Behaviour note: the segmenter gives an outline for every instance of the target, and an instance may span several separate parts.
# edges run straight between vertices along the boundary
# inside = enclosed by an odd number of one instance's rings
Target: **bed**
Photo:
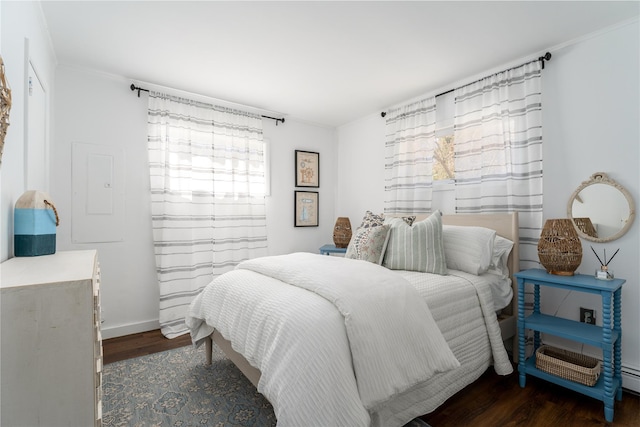
[[[513,243],[503,260],[507,268],[508,293],[502,280],[502,291],[493,291],[497,275],[484,271],[480,274],[461,265],[466,271],[449,268],[446,275],[406,270],[391,270],[371,262],[308,254],[293,254],[250,261],[245,265],[214,280],[193,302],[186,318],[195,345],[205,344],[208,364],[214,342],[272,404],[280,426],[316,425],[321,426],[401,426],[418,416],[431,412],[447,399],[477,379],[491,366],[498,375],[509,375],[513,370],[503,343],[509,343],[516,355],[516,321],[514,305],[517,301],[514,273],[518,272],[518,215],[512,214],[445,215],[441,219],[444,233],[481,227]],[[342,294],[335,296],[326,282],[342,282],[339,292],[356,293],[359,286],[367,289],[354,299],[375,299],[378,287],[386,302],[357,322],[354,314],[363,312],[361,301],[353,302]],[[398,283],[393,292],[402,295],[396,303],[387,299],[388,286],[376,280]],[[290,286],[289,278],[305,276],[302,285]],[[413,219],[418,224],[433,220],[432,216]],[[397,361],[393,366],[384,365],[386,358]],[[317,281],[319,275],[328,279]],[[336,270],[335,277],[327,273]]]

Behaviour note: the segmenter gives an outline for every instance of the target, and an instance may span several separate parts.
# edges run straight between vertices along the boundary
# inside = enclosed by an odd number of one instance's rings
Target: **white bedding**
[[[434,373],[445,372],[460,366],[435,323],[426,303],[411,284],[390,270],[370,262],[323,256],[306,253],[296,253],[288,255],[258,258],[241,263],[238,268],[253,271],[312,292],[331,302],[343,316],[361,401],[367,410],[371,410],[395,395],[431,377]]]
[[[479,276],[474,275],[457,270],[449,269],[448,276],[430,275],[418,272],[406,271],[395,271],[400,274],[414,285],[424,298],[428,298],[429,294],[428,288],[429,286],[437,288],[446,284],[451,281],[453,277],[473,283],[481,283],[483,287],[489,287],[491,294],[491,299],[495,310],[498,311],[510,305],[512,301],[513,291],[510,278],[490,273],[486,273]]]
[[[199,343],[215,329],[231,342],[234,349],[262,372],[257,389],[272,402],[279,426],[317,425],[322,426],[401,426],[416,416],[430,412],[463,386],[478,378],[493,361],[497,373],[508,374],[512,369],[502,343],[491,299],[491,289],[485,279],[472,286],[464,273],[448,276],[441,276],[422,273],[392,272],[406,278],[426,300],[439,328],[461,366],[420,383],[367,410],[360,398],[343,316],[328,300],[316,294],[249,270],[237,269],[216,279],[192,303],[186,321],[191,330],[194,343]]]

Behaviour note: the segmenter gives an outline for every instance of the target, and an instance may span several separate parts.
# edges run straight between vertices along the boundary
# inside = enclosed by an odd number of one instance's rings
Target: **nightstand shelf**
[[[603,348],[604,344],[602,341],[603,333],[603,328],[598,326],[593,325],[543,314],[533,314],[525,318],[526,325],[528,329],[532,329],[541,332],[583,343],[593,346]],[[611,341],[616,342],[619,336],[619,331],[611,331],[612,335]]]
[[[535,355],[526,360],[525,364],[527,369],[527,374],[575,391],[595,399],[601,400],[604,393],[604,377],[602,374],[594,386],[589,386],[585,385],[553,375],[538,369],[536,365]],[[617,379],[613,379],[613,388],[617,389],[621,387],[620,381]]]
[[[518,366],[520,387],[525,387],[527,374],[540,378],[599,400],[603,401],[605,420],[612,423],[614,415],[614,395],[617,400],[622,400],[621,351],[621,292],[625,279],[599,280],[592,276],[583,275],[565,276],[552,275],[543,270],[531,269],[514,274],[518,283],[518,320],[519,362]],[[541,346],[540,333],[548,334],[597,347],[602,349],[603,370],[596,384],[591,387],[544,372],[536,367],[535,351]],[[540,286],[553,287],[572,291],[599,294],[602,299],[602,326],[592,325],[540,313]],[[533,313],[525,317],[524,312],[524,303],[525,287],[527,283],[533,285],[534,289]],[[525,360],[525,333],[526,329],[534,331],[534,354]]]

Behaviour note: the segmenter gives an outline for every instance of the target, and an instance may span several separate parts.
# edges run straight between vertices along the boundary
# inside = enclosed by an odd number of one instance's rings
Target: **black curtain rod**
[[[144,89],[136,86],[132,83],[130,86],[131,91],[135,91],[136,90],[138,91],[137,96],[140,97],[140,92],[142,91],[149,92],[149,90],[148,89]]]
[[[541,68],[544,69],[545,67],[545,61],[549,61],[551,59],[552,55],[550,52],[546,52],[545,55],[541,56],[536,59],[537,60],[541,62]],[[453,92],[455,89],[450,89],[435,96],[436,98],[449,93]],[[381,111],[381,117],[385,117],[387,113],[383,111],[382,113]],[[514,68],[509,68],[511,69],[516,68],[518,67],[512,67]]]
[[[285,122],[285,118],[276,118],[264,115],[261,115],[262,118],[266,118],[268,119],[275,120],[276,122],[276,126],[277,126],[279,122],[284,123]]]
[[[137,89],[137,96],[140,97],[140,92],[142,91],[149,92],[149,90],[148,89],[144,89],[136,86],[132,83],[130,86],[131,91],[136,91]],[[285,122],[285,118],[276,118],[264,115],[261,115],[262,118],[266,118],[268,119],[275,120],[276,122],[276,126],[277,126],[279,122],[284,123]]]

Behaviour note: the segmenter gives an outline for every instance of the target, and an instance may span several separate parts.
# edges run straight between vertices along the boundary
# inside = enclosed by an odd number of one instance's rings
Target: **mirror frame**
[[[615,240],[621,237],[629,230],[633,223],[635,216],[635,208],[634,201],[629,191],[614,180],[608,177],[607,173],[601,172],[597,172],[592,174],[589,180],[584,181],[573,193],[569,199],[567,207],[567,217],[571,219],[575,229],[579,236],[584,239],[595,242],[603,243]],[[577,226],[572,215],[572,208],[573,204],[581,190],[585,189],[587,187],[596,184],[602,184],[609,185],[620,191],[627,201],[629,205],[629,216],[624,226],[616,233],[610,236],[600,238],[596,238],[582,232]]]
[[[6,79],[5,68],[2,56],[0,54],[0,167],[2,162],[2,155],[4,147],[5,139],[9,124],[9,119],[11,107],[12,105],[11,90]]]

